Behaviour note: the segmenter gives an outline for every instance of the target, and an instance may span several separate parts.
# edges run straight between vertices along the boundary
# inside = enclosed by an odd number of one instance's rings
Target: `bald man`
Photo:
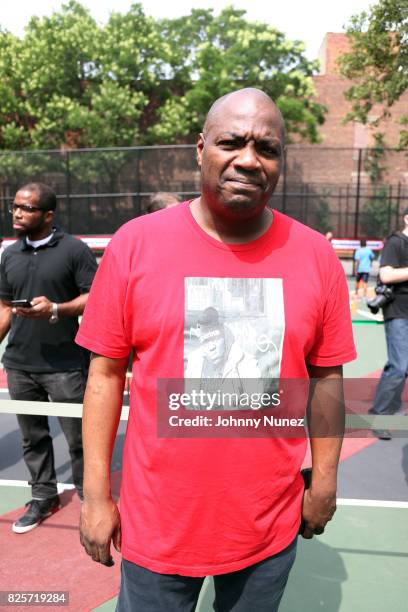
[[[248,354],[259,365],[246,375],[251,378],[263,367],[263,378],[304,379],[315,378],[311,417],[323,406],[325,415],[331,408],[321,383],[340,384],[342,364],[356,357],[351,331],[347,285],[340,263],[324,237],[267,206],[281,174],[285,124],[279,111],[267,94],[255,89],[243,89],[218,99],[211,108],[197,143],[197,159],[202,179],[202,194],[195,200],[130,221],[114,235],[99,268],[76,341],[93,352],[84,406],[83,431],[85,458],[84,502],[80,522],[81,543],[94,561],[111,566],[111,543],[122,552],[122,576],[117,611],[193,611],[205,576],[214,576],[215,606],[218,611],[277,611],[295,556],[300,523],[305,538],[322,533],[335,510],[337,466],[342,436],[312,439],[313,470],[311,486],[305,493],[300,470],[307,446],[303,431],[277,433],[272,427],[256,432],[256,418],[231,420],[237,417],[263,417],[250,394],[236,398],[233,418],[219,389],[225,384],[222,371],[211,371],[205,388],[199,380],[197,387],[213,390],[202,397],[186,374],[190,354],[210,339],[216,352],[219,329],[230,329],[241,354]],[[130,409],[123,463],[120,514],[110,490],[110,460],[121,409],[128,355],[134,351]],[[201,312],[217,312],[218,326],[208,329],[196,319]]]

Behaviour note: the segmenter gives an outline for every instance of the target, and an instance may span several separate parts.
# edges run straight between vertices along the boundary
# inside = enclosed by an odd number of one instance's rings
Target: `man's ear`
[[[202,161],[202,154],[204,146],[205,141],[204,134],[200,133],[197,143],[196,148],[196,156],[197,162],[199,167],[201,167]]]
[[[54,217],[54,211],[52,210],[47,210],[45,214],[45,220],[47,223],[51,223],[53,221]]]

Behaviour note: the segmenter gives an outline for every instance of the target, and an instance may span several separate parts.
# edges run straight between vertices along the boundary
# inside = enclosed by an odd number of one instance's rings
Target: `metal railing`
[[[0,234],[12,236],[11,220],[7,208],[18,188],[28,181],[43,181],[55,189],[59,198],[58,221],[62,227],[73,234],[111,234],[126,221],[144,213],[151,196],[160,191],[176,193],[183,199],[196,197],[200,190],[200,180],[194,145],[138,147],[100,149],[0,152]],[[359,237],[364,236],[381,238],[400,226],[402,210],[408,205],[408,151],[382,150],[358,149],[327,148],[320,146],[288,145],[282,175],[270,205],[323,232],[330,230],[338,237]]]

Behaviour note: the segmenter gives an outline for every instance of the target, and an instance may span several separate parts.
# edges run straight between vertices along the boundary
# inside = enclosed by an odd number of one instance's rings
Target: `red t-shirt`
[[[223,335],[223,351],[230,351],[222,376],[254,376],[258,370],[263,377],[307,378],[306,363],[323,366],[339,365],[356,358],[350,322],[349,297],[343,269],[330,244],[318,233],[274,210],[274,223],[264,235],[248,244],[224,244],[207,235],[192,217],[188,203],[130,221],[114,235],[104,255],[94,281],[76,342],[97,354],[119,359],[134,351],[130,409],[124,453],[121,496],[122,554],[126,559],[156,572],[192,576],[215,575],[239,570],[279,552],[293,541],[299,528],[303,485],[299,471],[307,448],[305,438],[160,438],[157,433],[157,379],[182,378],[187,370],[214,372],[218,347],[208,347],[207,341]]]

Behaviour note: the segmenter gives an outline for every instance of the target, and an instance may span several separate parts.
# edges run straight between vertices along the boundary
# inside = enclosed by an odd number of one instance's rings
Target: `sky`
[[[141,0],[145,13],[156,18],[165,17],[176,17],[188,14],[192,8],[213,8],[217,13],[228,4],[246,10],[248,19],[265,22],[283,32],[289,40],[301,40],[305,42],[306,54],[309,59],[316,59],[323,39],[326,32],[341,32],[353,14],[359,13],[377,3],[378,0],[343,0],[336,2],[323,0],[243,0]],[[26,24],[33,15],[41,16],[50,14],[65,2],[57,0],[0,0],[0,26],[18,35],[22,35]],[[81,4],[87,7],[98,22],[103,23],[112,11],[126,12],[132,4],[132,0],[81,0]]]

